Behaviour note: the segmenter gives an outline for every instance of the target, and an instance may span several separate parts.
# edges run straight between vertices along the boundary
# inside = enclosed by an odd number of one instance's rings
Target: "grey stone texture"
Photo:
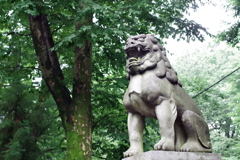
[[[208,125],[207,125],[201,112],[197,105],[183,88],[181,83],[177,76],[177,72],[172,67],[167,57],[165,50],[151,34],[140,34],[142,35],[133,36],[128,39],[124,49],[126,53],[126,69],[128,74],[129,84],[123,99],[123,104],[128,113],[128,129],[130,145],[129,149],[124,153],[124,157],[130,157],[143,152],[143,145],[142,141],[144,126],[144,118],[146,117],[155,118],[159,123],[159,130],[162,138],[155,144],[154,149],[157,150],[191,152],[212,152],[212,148],[210,138]]]
[[[190,152],[184,152],[166,151],[147,151],[149,152],[140,153],[134,156],[122,159],[123,160],[222,160],[221,155],[222,154],[214,153],[208,153]]]

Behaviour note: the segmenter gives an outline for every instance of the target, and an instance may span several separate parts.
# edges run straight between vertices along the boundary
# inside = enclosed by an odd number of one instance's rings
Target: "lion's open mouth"
[[[149,50],[147,50],[141,46],[139,45],[134,47],[129,48],[126,50],[128,63],[129,66],[134,65],[138,65],[142,64],[142,60],[147,54],[148,52],[149,54]]]

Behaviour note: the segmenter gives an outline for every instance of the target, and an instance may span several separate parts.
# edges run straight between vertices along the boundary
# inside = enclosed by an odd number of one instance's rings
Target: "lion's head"
[[[127,42],[124,48],[124,49],[126,53],[126,67],[128,74],[128,78],[137,74],[143,74],[145,71],[154,69],[157,67],[158,71],[156,71],[156,75],[160,78],[162,78],[166,77],[170,82],[174,84],[179,84],[181,87],[181,82],[179,81],[177,77],[177,73],[172,67],[167,57],[166,58],[166,53],[163,48],[154,37],[152,34],[140,34],[142,35],[133,36],[127,39]]]

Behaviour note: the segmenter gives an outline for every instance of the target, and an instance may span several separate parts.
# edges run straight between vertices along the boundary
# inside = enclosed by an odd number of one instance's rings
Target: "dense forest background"
[[[144,33],[151,33],[157,36],[163,45],[168,37],[190,41],[204,41],[204,37],[211,36],[214,40],[206,41],[193,51],[187,50],[169,57],[171,62],[183,84],[183,86],[199,105],[209,126],[214,153],[221,153],[224,160],[240,160],[240,91],[239,62],[240,58],[239,49],[239,20],[227,30],[217,35],[212,35],[201,24],[188,20],[183,16],[191,9],[196,9],[201,5],[212,2],[207,1],[189,0],[184,1],[146,0],[133,1],[129,0],[113,0],[109,1],[97,0],[70,1],[50,0],[10,0],[2,2],[0,10],[0,119],[0,159],[9,160],[73,159],[96,160],[106,159],[111,160],[121,159],[129,144],[126,123],[127,115],[122,103],[122,98],[128,83],[125,70],[125,55],[123,49],[125,41],[129,36]],[[144,144],[145,150],[152,150],[154,145],[159,139],[158,126],[155,120],[146,119],[147,126],[144,132]],[[227,8],[235,12],[234,16],[239,18],[240,0],[229,0]]]

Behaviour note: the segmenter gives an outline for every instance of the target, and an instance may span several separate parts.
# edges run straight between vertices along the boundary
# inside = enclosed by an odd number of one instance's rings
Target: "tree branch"
[[[60,80],[63,80],[64,77],[62,71],[60,67],[59,61],[55,50],[51,50],[52,47],[54,47],[54,44],[52,36],[50,29],[50,27],[47,19],[47,15],[43,14],[41,14],[41,25],[44,38],[46,47],[47,47],[47,53],[50,60],[54,75]]]
[[[28,67],[16,66],[18,67],[15,66],[13,67],[4,67],[0,68],[1,69],[9,69],[7,68],[17,69],[15,68],[19,69],[23,68],[23,69],[27,68],[25,69],[30,69],[41,70],[39,68],[33,67]]]
[[[99,159],[107,159],[102,157],[101,157],[97,157]],[[95,157],[97,156],[94,156],[94,153],[93,156]]]
[[[50,51],[50,50],[54,45],[46,15],[44,14],[40,14],[36,16],[33,16],[29,15],[29,18],[30,28],[32,36],[34,47],[38,60],[39,65],[44,79],[58,107],[62,121],[63,124],[67,123],[66,122],[66,108],[71,104],[72,100],[69,92],[66,86],[64,86],[61,82],[62,78],[63,80],[63,75],[60,66],[56,52],[57,51]]]
[[[16,32],[9,32],[5,33],[2,33],[2,35],[6,34],[7,35],[12,35],[16,34],[22,36],[30,36],[32,34],[24,34]]]
[[[61,25],[52,32],[52,35],[60,29],[61,29],[64,24]]]

